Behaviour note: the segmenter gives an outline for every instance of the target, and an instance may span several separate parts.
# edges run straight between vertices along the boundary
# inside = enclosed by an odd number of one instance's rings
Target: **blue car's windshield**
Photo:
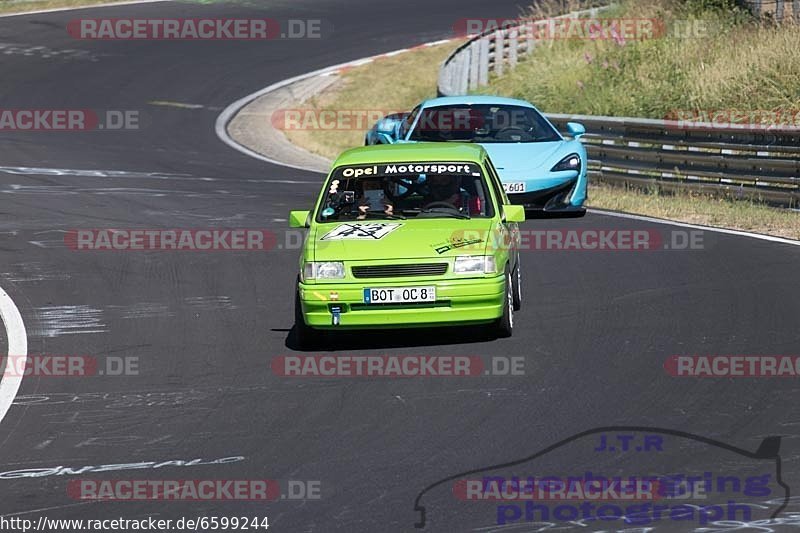
[[[422,111],[417,122],[409,136],[409,140],[416,141],[445,142],[450,141],[484,143],[523,143],[557,141],[561,139],[557,131],[534,109],[522,106],[477,104],[473,105],[460,104],[427,108]]]

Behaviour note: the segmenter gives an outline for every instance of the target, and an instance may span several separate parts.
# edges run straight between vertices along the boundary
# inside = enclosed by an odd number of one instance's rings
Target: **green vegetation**
[[[0,13],[17,13],[21,12],[77,7],[120,2],[126,0],[2,0],[0,3]]]
[[[657,20],[655,38],[630,39],[624,42],[613,39],[542,39],[517,68],[501,77],[494,77],[480,92],[512,96],[532,101],[545,112],[664,118],[681,111],[701,113],[717,110],[755,111],[780,110],[793,117],[800,107],[800,25],[787,24],[757,23],[732,0],[621,0],[617,8],[602,14],[600,18],[644,18]],[[541,18],[540,9],[532,17]]]

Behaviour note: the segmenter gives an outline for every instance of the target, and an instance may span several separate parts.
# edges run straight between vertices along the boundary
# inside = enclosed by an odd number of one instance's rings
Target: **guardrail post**
[[[750,0],[751,6],[752,4],[752,9],[755,15],[755,16],[760,17],[762,13],[762,0]]]
[[[505,41],[502,29],[495,32],[495,53],[494,70],[497,75],[502,75],[504,70],[505,54]]]
[[[469,55],[461,55],[458,60],[457,68],[455,72],[456,80],[454,87],[455,94],[462,95],[467,94],[468,90],[469,76],[470,60]]]
[[[489,38],[484,38],[479,40],[478,76],[477,81],[478,86],[485,86],[488,82],[489,60]]]
[[[446,79],[444,80],[444,84],[447,90],[444,94],[454,94],[456,89],[456,85],[460,83],[458,76],[460,64],[463,59],[460,57],[456,57],[446,65],[445,72],[446,70]],[[442,95],[441,89],[443,84],[440,76],[439,85],[439,94]]]
[[[509,66],[512,70],[516,66],[518,57],[518,49],[519,43],[518,34],[518,30],[515,28],[511,29],[509,37]]]
[[[476,40],[469,47],[470,60],[469,65],[468,84],[469,90],[473,90],[477,88],[479,84],[480,60],[480,49],[482,40]]]
[[[792,7],[793,14],[793,18],[794,22],[800,24],[800,0],[793,0]]]
[[[437,96],[442,96],[448,94],[449,88],[448,78],[451,73],[449,66],[442,66],[439,71],[437,79]]]
[[[783,22],[784,18],[785,10],[785,0],[776,0],[776,19],[779,23]]]
[[[525,30],[526,32],[526,54],[532,54],[535,44],[535,25],[533,19],[526,22]]]

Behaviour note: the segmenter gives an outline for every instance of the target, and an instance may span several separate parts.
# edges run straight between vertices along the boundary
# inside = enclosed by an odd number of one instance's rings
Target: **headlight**
[[[341,279],[345,277],[345,271],[343,262],[308,262],[304,264],[303,275],[303,280],[312,279]]]
[[[564,158],[551,169],[552,172],[560,171],[564,171],[575,170],[580,171],[581,167],[581,160],[579,154],[570,154]]]
[[[460,256],[456,258],[454,266],[454,273],[458,274],[475,273],[484,273],[488,274],[492,273],[496,273],[497,270],[494,256]]]

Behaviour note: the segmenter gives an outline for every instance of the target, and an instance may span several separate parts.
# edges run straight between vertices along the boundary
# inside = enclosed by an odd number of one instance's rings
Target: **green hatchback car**
[[[295,305],[295,342],[303,348],[317,343],[321,330],[375,329],[490,324],[500,337],[512,336],[514,312],[521,307],[518,223],[525,219],[523,206],[511,205],[486,151],[480,145],[457,143],[421,143],[362,147],[344,152],[335,162],[312,211],[291,211],[289,223],[292,228],[308,228],[300,259]]]

